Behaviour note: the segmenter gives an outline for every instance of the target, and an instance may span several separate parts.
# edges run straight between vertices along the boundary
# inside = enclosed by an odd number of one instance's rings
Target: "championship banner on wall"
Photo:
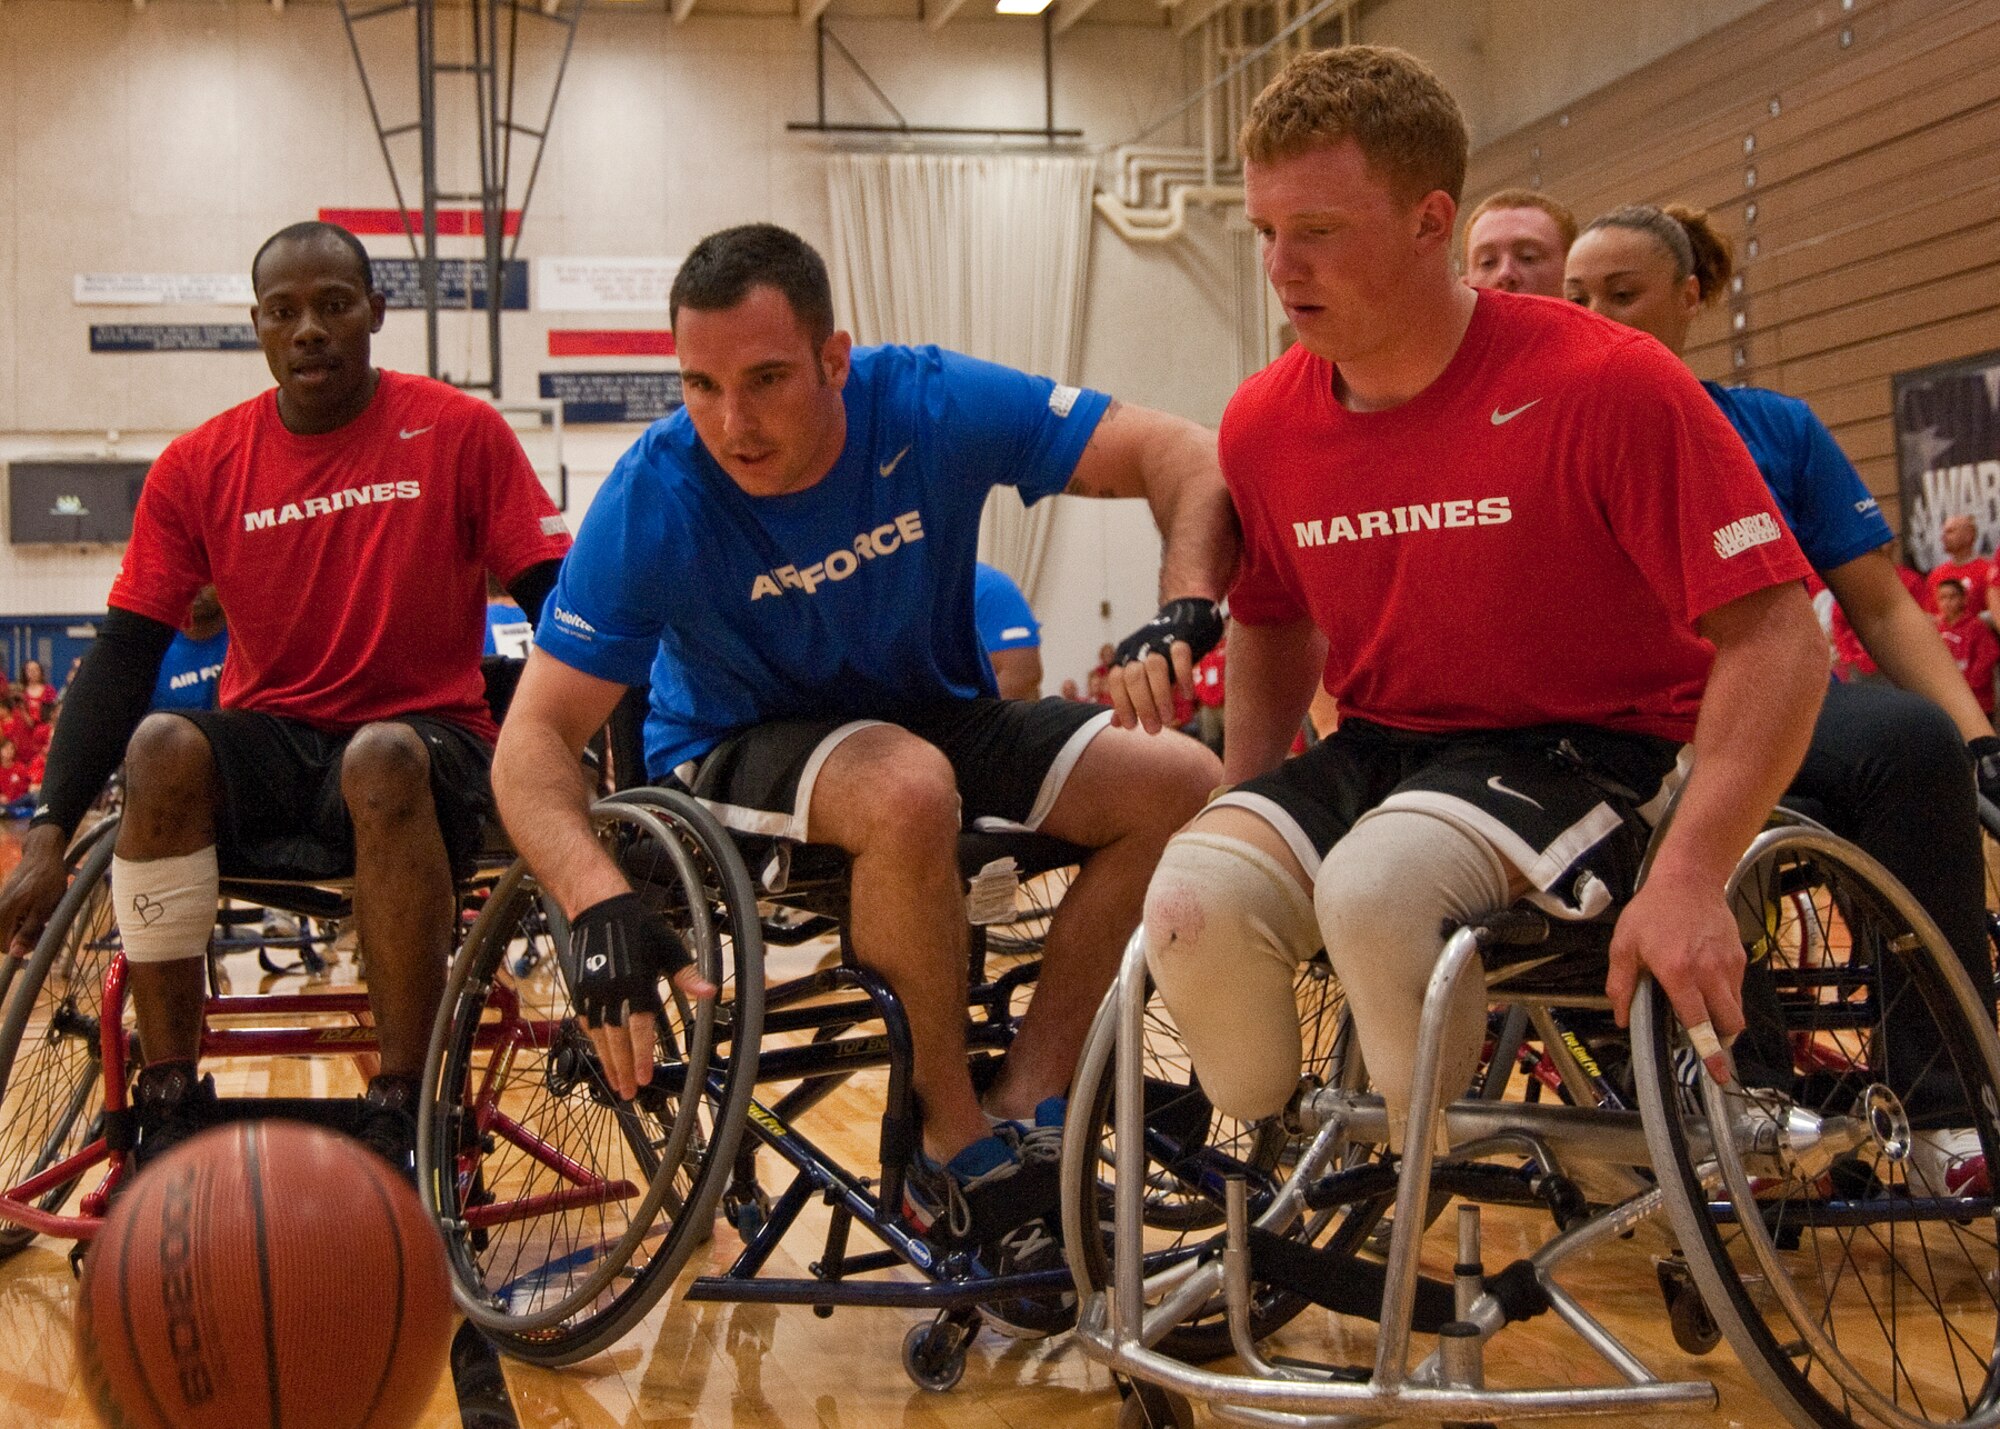
[[[1896,375],[1892,378],[1904,549],[1909,563],[1922,572],[1944,559],[1939,530],[1945,518],[1969,512],[1979,524],[1976,552],[1991,557],[2000,538],[2000,349]]]

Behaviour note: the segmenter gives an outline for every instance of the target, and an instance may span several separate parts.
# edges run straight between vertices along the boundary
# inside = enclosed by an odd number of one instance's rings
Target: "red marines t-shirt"
[[[1343,713],[1414,731],[1441,732],[1572,722],[1688,740],[1714,650],[1692,630],[1696,618],[1736,598],[1809,573],[1741,440],[1684,366],[1653,339],[1571,306],[1483,291],[1461,346],[1441,376],[1415,398],[1386,412],[1350,413],[1334,397],[1332,365],[1296,346],[1237,391],[1221,424],[1221,463],[1244,528],[1244,558],[1229,600],[1233,617],[1253,626],[1311,618],[1331,643],[1325,683]]]
[[[1953,625],[1940,625],[1940,636],[1957,667],[1965,677],[1982,711],[1990,716],[1994,713],[1995,701],[1994,673],[2000,662],[2000,639],[1976,614],[1967,614]]]
[[[263,711],[337,733],[398,714],[424,713],[456,722],[490,742],[497,734],[483,697],[480,661],[485,632],[485,572],[508,584],[530,565],[563,556],[571,544],[564,524],[504,418],[489,404],[433,379],[384,371],[367,410],[335,432],[304,437],[287,431],[278,414],[275,388],[172,441],[148,473],[110,604],[178,628],[198,587],[213,581],[232,633],[218,693],[221,707]]]

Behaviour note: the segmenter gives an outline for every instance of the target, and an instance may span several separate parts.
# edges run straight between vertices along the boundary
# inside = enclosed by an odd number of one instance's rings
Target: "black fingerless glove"
[[[2000,736],[1987,735],[1978,737],[1968,742],[1967,749],[1972,760],[1979,793],[1991,802],[2000,803]]]
[[[646,908],[636,893],[626,893],[595,903],[571,922],[572,998],[576,1010],[588,1027],[621,1026],[632,1012],[663,1013],[657,982],[694,962],[678,935],[664,920]]]
[[[1166,602],[1153,619],[1122,641],[1116,648],[1113,665],[1122,665],[1156,652],[1171,661],[1171,647],[1177,640],[1189,644],[1192,659],[1198,661],[1218,644],[1224,634],[1224,622],[1217,602],[1201,597],[1184,597]]]

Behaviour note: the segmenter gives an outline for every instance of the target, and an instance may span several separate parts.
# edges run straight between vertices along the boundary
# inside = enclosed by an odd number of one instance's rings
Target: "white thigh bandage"
[[[1228,1115],[1251,1121],[1280,1112],[1295,1089],[1301,1073],[1301,1040],[1294,986],[1297,966],[1317,950],[1320,939],[1306,892],[1278,861],[1243,840],[1193,831],[1169,842],[1149,886],[1144,915],[1146,957],[1153,979],[1184,1040],[1203,1088],[1214,1105]]]
[[[134,861],[114,856],[111,867],[112,898],[125,956],[132,963],[162,963],[197,958],[205,954],[215,921],[219,890],[219,873],[214,845],[190,854],[154,860]]]
[[[1334,847],[1317,872],[1314,899],[1318,925],[1348,1004],[1371,1083],[1389,1105],[1393,1144],[1400,1148],[1410,1106],[1422,1008],[1429,979],[1444,945],[1443,924],[1470,920],[1506,906],[1524,883],[1491,847],[1455,823],[1424,812],[1392,808],[1367,815]],[[1474,962],[1453,987],[1444,1036],[1440,1100],[1448,1102],[1465,1092],[1475,1069],[1483,1037],[1486,1004],[1483,971]]]

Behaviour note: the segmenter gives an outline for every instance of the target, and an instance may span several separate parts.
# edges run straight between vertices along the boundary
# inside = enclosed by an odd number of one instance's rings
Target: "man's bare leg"
[[[937,748],[898,727],[871,725],[850,735],[836,747],[817,774],[808,815],[809,838],[844,848],[852,855],[850,934],[859,961],[882,974],[905,1004],[914,1047],[913,1085],[923,1110],[925,1151],[940,1163],[990,1132],[967,1073],[966,1010],[969,952],[956,852],[961,806],[952,767]]]
[[[216,770],[208,739],[193,722],[175,715],[153,714],[141,722],[128,747],[126,765],[126,801],[117,837],[117,857],[135,863],[195,854],[215,843]],[[128,974],[142,1054],[149,1064],[196,1060],[199,1052],[206,967],[205,944],[174,960],[128,963]]]
[[[1221,779],[1220,761],[1198,742],[1177,734],[1152,735],[1113,727],[1105,729],[1087,746],[1042,826],[1043,832],[1096,850],[1062,897],[1049,927],[1035,993],[985,1105],[996,1115],[1027,1121],[1042,1098],[1066,1093],[1092,1019],[1114,976],[1126,942],[1139,922],[1148,882],[1168,839],[1192,818]]]
[[[379,1034],[381,1075],[420,1079],[432,1026],[444,990],[455,902],[450,867],[432,796],[429,753],[421,736],[409,724],[385,723],[365,726],[350,740],[342,760],[341,787],[354,827],[356,860],[354,905],[361,943],[366,955],[368,992]]]

